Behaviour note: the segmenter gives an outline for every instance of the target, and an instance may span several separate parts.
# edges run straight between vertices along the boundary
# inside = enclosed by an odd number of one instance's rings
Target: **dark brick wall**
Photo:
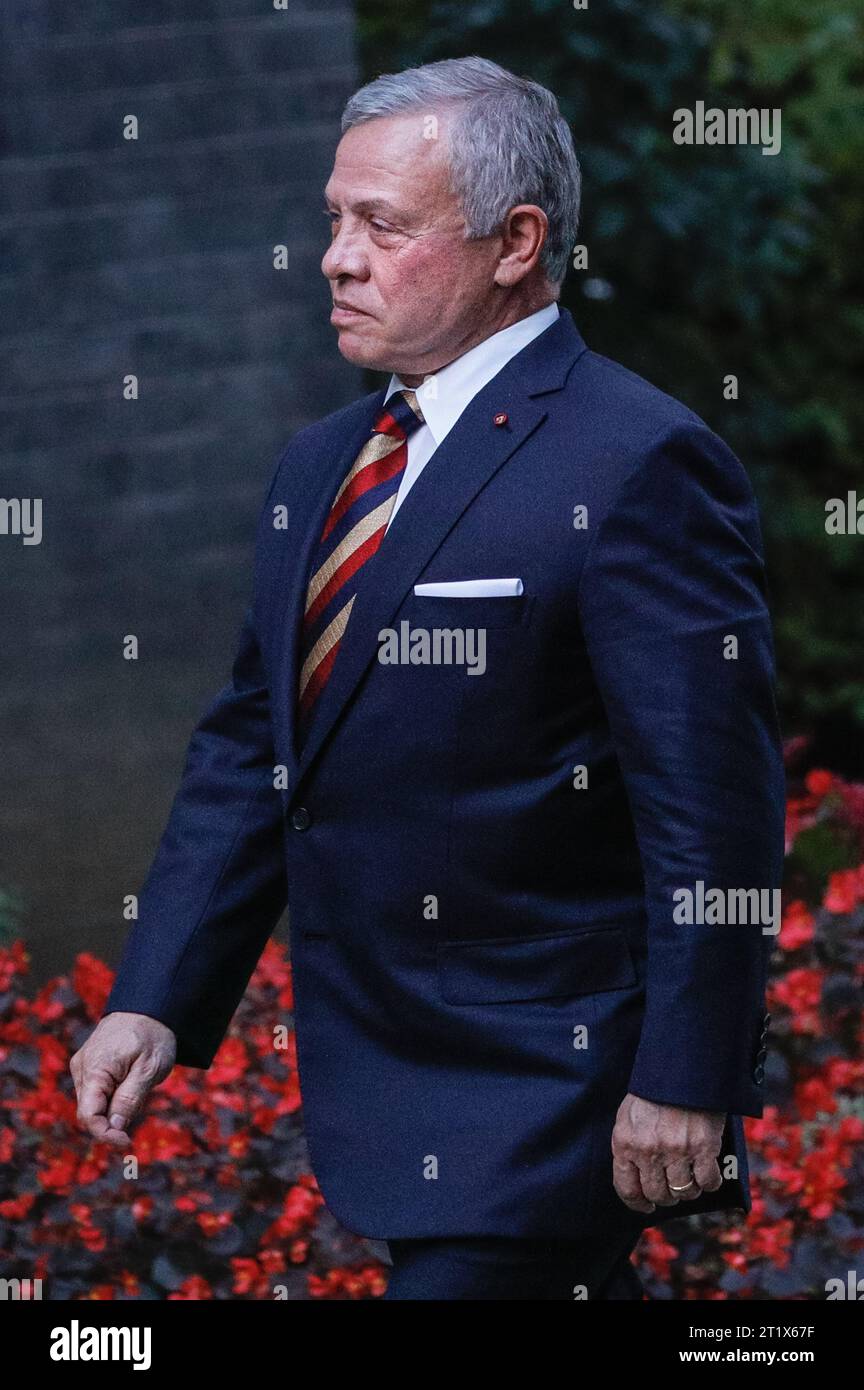
[[[0,534],[0,725],[3,729],[0,884],[23,894],[36,978],[70,967],[76,951],[87,947],[115,963],[125,930],[122,896],[139,888],[170,806],[191,727],[228,674],[249,585],[253,526],[278,454],[294,431],[363,391],[362,377],[339,357],[328,321],[329,291],[319,268],[327,228],[319,209],[345,99],[356,83],[353,10],[348,0],[293,0],[284,12],[261,0],[6,0],[0,10],[0,263],[0,496],[43,498],[43,540],[37,547]],[[273,269],[272,247],[284,241],[291,250],[291,270]],[[122,658],[122,638],[132,632],[140,641],[137,663]],[[138,141],[122,139],[122,120],[130,112],[140,121]],[[122,378],[138,375],[140,399],[123,401]]]

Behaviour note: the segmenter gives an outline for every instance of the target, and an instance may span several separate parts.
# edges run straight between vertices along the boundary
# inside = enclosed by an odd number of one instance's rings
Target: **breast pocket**
[[[483,628],[490,629],[515,626],[527,620],[534,597],[523,594],[494,597],[465,597],[422,595],[413,595],[408,615],[413,625],[435,628]]]

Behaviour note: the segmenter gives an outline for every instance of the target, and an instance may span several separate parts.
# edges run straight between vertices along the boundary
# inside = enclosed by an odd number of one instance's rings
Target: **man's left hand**
[[[694,1200],[704,1192],[716,1191],[722,1184],[718,1160],[726,1118],[724,1113],[659,1104],[628,1093],[619,1107],[612,1139],[614,1187],[622,1201],[634,1211],[652,1212],[656,1205],[666,1206]]]

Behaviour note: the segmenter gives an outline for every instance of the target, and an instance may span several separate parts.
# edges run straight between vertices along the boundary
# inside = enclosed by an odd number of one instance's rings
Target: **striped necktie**
[[[302,744],[310,727],[312,711],[331,673],[358,588],[360,572],[377,551],[383,539],[407,461],[407,439],[425,421],[413,390],[404,390],[392,396],[372,426],[372,437],[366,442],[337,491],[312,560],[301,633],[298,696],[298,740]]]

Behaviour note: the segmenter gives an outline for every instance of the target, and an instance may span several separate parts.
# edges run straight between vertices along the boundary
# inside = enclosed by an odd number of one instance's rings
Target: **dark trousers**
[[[600,1300],[643,1299],[643,1289],[629,1257],[639,1235],[611,1248],[602,1238],[577,1241],[491,1237],[467,1239],[398,1239],[387,1242],[393,1265],[384,1300]]]

